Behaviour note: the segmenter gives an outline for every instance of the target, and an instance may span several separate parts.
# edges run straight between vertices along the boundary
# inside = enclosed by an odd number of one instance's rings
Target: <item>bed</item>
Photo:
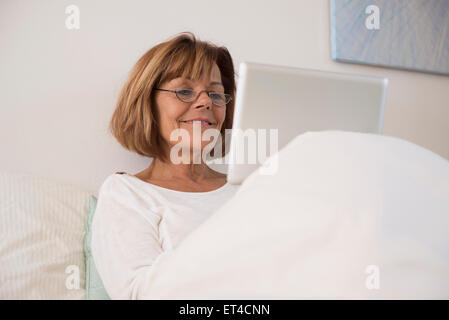
[[[386,136],[338,131],[306,132],[296,137],[274,157],[266,161],[279,161],[278,171],[270,176],[257,170],[247,178],[233,198],[184,239],[178,248],[161,254],[152,267],[156,281],[143,299],[431,299],[449,299],[449,162],[434,153],[404,140]],[[84,241],[89,197],[91,193],[78,187],[41,177],[3,172],[0,176],[0,299],[86,299]]]

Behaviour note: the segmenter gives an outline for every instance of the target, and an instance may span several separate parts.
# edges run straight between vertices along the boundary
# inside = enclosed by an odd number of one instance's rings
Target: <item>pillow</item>
[[[73,185],[43,177],[24,174],[1,172],[0,178],[0,299],[85,299],[85,268],[83,244],[85,225],[87,214],[87,202],[90,192]]]
[[[105,289],[101,279],[96,268],[91,251],[91,239],[92,235],[91,230],[91,226],[93,219],[97,203],[97,198],[93,195],[91,195],[88,200],[88,216],[86,226],[85,248],[86,264],[86,294],[88,300],[109,300],[110,298],[107,293]]]
[[[262,174],[260,168],[247,178],[233,198],[185,238],[175,250],[162,254],[153,266],[153,284],[146,298],[155,299],[355,299],[449,299],[449,162],[434,153],[406,141],[391,137],[350,132],[328,131],[301,134],[294,139],[275,156],[266,161],[278,161],[278,171],[272,175]]]

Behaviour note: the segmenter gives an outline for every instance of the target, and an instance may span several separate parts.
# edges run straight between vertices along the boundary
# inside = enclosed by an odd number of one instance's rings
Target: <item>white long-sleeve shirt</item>
[[[94,261],[105,288],[111,299],[144,299],[150,297],[152,280],[152,266],[161,255],[177,247],[184,237],[199,225],[234,195],[239,187],[227,183],[218,189],[208,192],[182,192],[164,188],[146,182],[132,175],[125,173],[117,173],[109,175],[101,186],[99,191],[97,204],[92,224],[92,231],[91,248]]]

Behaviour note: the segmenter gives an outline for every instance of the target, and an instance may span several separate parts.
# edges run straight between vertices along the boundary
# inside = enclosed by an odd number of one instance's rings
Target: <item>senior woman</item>
[[[108,176],[100,187],[97,205],[92,224],[91,248],[94,261],[107,293],[111,299],[143,299],[150,295],[154,276],[153,267],[160,255],[176,248],[187,235],[234,195],[238,188],[227,183],[225,175],[210,169],[203,156],[197,157],[211,145],[210,140],[195,137],[195,129],[202,134],[213,128],[221,137],[219,148],[223,155],[225,144],[225,130],[231,128],[234,107],[235,85],[233,61],[227,49],[196,39],[192,33],[182,33],[153,47],[138,60],[122,90],[110,123],[111,132],[121,145],[128,150],[154,159],[147,169],[135,174],[117,172]],[[179,161],[179,153],[172,150],[180,146],[182,151],[188,150],[187,161]],[[173,138],[173,134],[177,130],[186,134],[189,140]]]

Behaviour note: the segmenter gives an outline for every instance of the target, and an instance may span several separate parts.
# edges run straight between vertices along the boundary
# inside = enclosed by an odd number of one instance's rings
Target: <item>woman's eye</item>
[[[216,92],[211,92],[210,94],[211,98],[219,100],[224,100],[224,95]]]
[[[178,93],[185,96],[189,96],[192,95],[193,91],[188,89],[182,89],[178,90]]]

